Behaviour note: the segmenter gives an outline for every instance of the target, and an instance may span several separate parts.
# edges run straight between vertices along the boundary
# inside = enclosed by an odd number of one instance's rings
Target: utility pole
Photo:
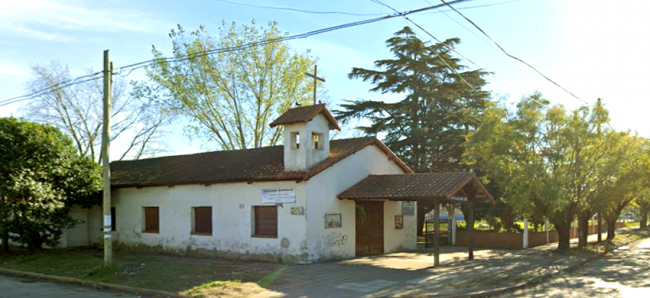
[[[104,259],[104,267],[112,266],[112,239],[111,228],[112,224],[111,211],[111,192],[110,169],[109,151],[110,145],[110,120],[112,101],[112,76],[113,66],[109,59],[109,50],[105,50],[103,57],[103,119],[102,142],[102,155],[103,177],[104,186],[103,191],[103,201],[102,205],[103,211]]]

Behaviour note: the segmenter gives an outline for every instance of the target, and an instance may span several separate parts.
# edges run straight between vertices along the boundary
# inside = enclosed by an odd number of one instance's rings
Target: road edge
[[[13,269],[0,268],[0,274],[3,275],[17,277],[24,277],[69,284],[74,284],[97,289],[109,289],[130,294],[143,295],[148,295],[156,297],[188,298],[190,296],[187,296],[175,293],[157,290],[142,288],[99,282],[85,280],[81,279],[52,275],[15,270]]]
[[[523,289],[538,285],[555,276],[563,273],[572,271],[593,261],[606,257],[608,253],[603,253],[588,257],[574,264],[553,272],[547,272],[537,276],[533,277],[526,281],[513,286],[496,289],[492,289],[479,292],[469,293],[457,295],[452,295],[430,296],[433,297],[467,297],[471,298],[494,297],[517,291]],[[646,238],[640,238],[642,239],[633,240],[622,244],[621,246],[628,245],[640,241]]]

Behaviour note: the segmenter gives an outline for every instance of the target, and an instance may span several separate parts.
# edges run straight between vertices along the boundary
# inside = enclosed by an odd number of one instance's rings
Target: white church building
[[[416,248],[416,205],[423,187],[445,188],[441,197],[448,198],[459,193],[467,184],[476,189],[482,188],[474,174],[460,173],[443,176],[415,174],[380,141],[373,137],[330,140],[330,130],[341,129],[324,104],[290,109],[272,123],[271,127],[284,126],[284,145],[242,150],[219,151],[127,161],[111,162],[112,206],[113,227],[112,238],[115,246],[130,249],[159,250],[183,253],[203,253],[226,257],[307,263],[408,250]],[[76,218],[88,220],[63,236],[62,245],[102,244],[101,208],[95,207],[85,213],[76,209]],[[417,176],[427,181],[410,181]]]

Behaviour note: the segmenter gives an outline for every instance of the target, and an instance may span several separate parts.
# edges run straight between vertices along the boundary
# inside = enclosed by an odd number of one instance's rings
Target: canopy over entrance
[[[435,198],[440,202],[462,202],[470,200],[476,203],[494,203],[494,200],[474,173],[457,172],[453,173],[428,173],[412,174],[390,175],[371,175],[338,195],[338,199],[361,200],[415,201],[432,202]]]
[[[468,250],[469,259],[473,259],[473,228],[474,220],[473,215],[474,203],[487,203],[494,204],[494,200],[474,173],[455,172],[453,173],[430,173],[387,175],[371,175],[338,195],[338,198],[359,201],[378,200],[401,201],[416,201],[420,204],[433,205],[434,213],[434,265],[439,265],[439,213],[440,203],[461,203],[467,205],[469,213],[466,220],[470,239]]]

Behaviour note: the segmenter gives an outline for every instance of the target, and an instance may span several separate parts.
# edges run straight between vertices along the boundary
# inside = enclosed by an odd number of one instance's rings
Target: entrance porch
[[[460,203],[466,207],[468,215],[467,222],[469,236],[468,255],[470,260],[474,258],[473,235],[474,211],[474,204],[489,203],[494,204],[494,200],[474,173],[424,173],[420,174],[382,175],[371,175],[338,195],[340,200],[353,200],[357,203],[356,238],[356,250],[357,256],[374,255],[383,253],[383,238],[385,225],[383,213],[383,201],[415,201],[419,205],[430,205],[434,211],[433,261],[435,266],[440,264],[440,203],[453,204]],[[399,221],[396,217],[395,224]]]

